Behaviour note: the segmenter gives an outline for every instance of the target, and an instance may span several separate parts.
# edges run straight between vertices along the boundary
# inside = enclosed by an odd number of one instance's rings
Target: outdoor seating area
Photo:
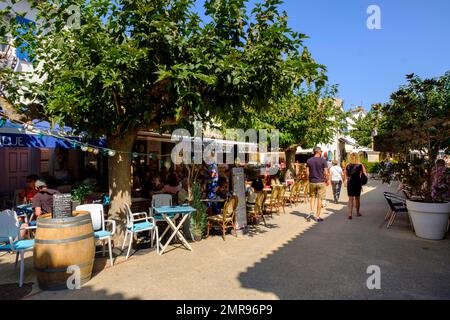
[[[354,0],[325,7],[316,1],[278,0],[171,0],[65,1],[0,0],[0,299],[142,299],[163,300],[177,297],[206,300],[214,297],[240,301],[293,298],[368,299],[407,299],[450,298],[450,218],[450,82],[449,57],[450,4],[449,0],[368,3]],[[225,306],[221,314],[270,316],[265,304],[240,304]],[[175,310],[178,317],[219,314],[219,309],[185,304]]]
[[[60,231],[59,235],[53,233],[53,237],[68,238],[64,241],[72,241],[66,236],[74,234],[74,229],[81,225],[80,219],[86,214],[90,217],[91,224],[86,227],[91,228],[95,240],[94,247],[90,244],[82,250],[88,250],[108,258],[110,267],[114,267],[114,262],[120,254],[127,260],[137,251],[142,243],[149,243],[150,247],[159,255],[165,254],[169,247],[177,248],[180,244],[185,250],[194,251],[189,241],[194,241],[195,237],[192,232],[191,220],[196,209],[186,204],[176,205],[177,194],[161,193],[153,193],[150,199],[137,198],[138,208],[148,205],[147,210],[134,210],[132,204],[125,203],[123,209],[126,215],[125,233],[121,244],[115,240],[119,227],[116,222],[109,217],[107,209],[110,205],[99,203],[88,203],[77,205],[71,213],[72,222],[65,225],[61,224],[56,226]],[[286,214],[286,206],[294,207],[301,202],[307,203],[303,193],[308,187],[308,181],[294,180],[290,183],[277,181],[272,184],[268,182],[273,179],[266,180],[265,187],[256,186],[261,183],[261,178],[257,178],[252,182],[247,182],[245,198],[240,198],[230,192],[226,192],[223,198],[217,198],[213,192],[209,194],[212,198],[203,198],[200,202],[205,210],[206,228],[204,234],[206,238],[219,233],[225,241],[230,228],[234,236],[238,236],[237,214],[239,201],[244,201],[247,209],[244,213],[246,218],[246,229],[261,224],[267,226],[269,220],[275,215]],[[32,203],[15,206],[14,210],[7,210],[0,213],[1,222],[0,235],[1,246],[0,250],[17,254],[16,261],[20,261],[21,267],[19,273],[19,287],[23,285],[23,259],[25,251],[33,251],[36,237],[42,236],[41,229],[44,224],[53,221],[58,224],[66,220],[47,214],[36,218]],[[57,243],[61,240],[44,239],[46,240],[36,240],[40,243]],[[92,264],[85,279],[88,282],[92,269]],[[208,183],[202,196],[207,197]],[[229,188],[222,180],[221,188]],[[89,221],[83,220],[84,225]]]

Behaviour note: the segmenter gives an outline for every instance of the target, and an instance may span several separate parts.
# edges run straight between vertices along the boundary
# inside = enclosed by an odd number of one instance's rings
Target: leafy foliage
[[[312,147],[320,143],[329,143],[335,134],[345,127],[345,122],[346,114],[334,98],[337,92],[337,88],[333,86],[322,90],[315,90],[311,88],[302,88],[287,96],[269,109],[263,113],[253,110],[248,110],[247,118],[235,119],[234,122],[245,127],[263,128],[276,129],[280,129],[280,147],[284,149],[291,149],[300,146],[305,148]]]
[[[358,117],[357,116],[353,117],[354,123],[354,128],[350,132],[350,136],[361,146],[367,147],[371,147],[372,141],[372,136],[376,125],[377,115],[374,109],[371,109],[367,115]]]
[[[207,223],[207,209],[203,202],[201,201],[202,197],[201,188],[196,182],[193,187],[193,197],[192,201],[191,206],[196,209],[196,212],[192,215],[191,224],[194,234],[201,235],[206,231]]]
[[[402,177],[412,190],[414,194],[422,197],[427,201],[434,201],[432,194],[432,173],[439,150],[450,147],[450,72],[447,72],[443,77],[430,79],[423,79],[412,74],[406,76],[408,83],[392,94],[390,102],[381,108],[382,118],[380,122],[380,135],[376,139],[385,144],[385,151],[400,151],[407,154],[412,150],[421,150],[427,155],[425,159],[416,159],[406,168],[402,170]]]
[[[71,195],[73,200],[80,201],[80,203],[83,203],[86,197],[87,196],[93,192],[93,189],[91,185],[86,183],[82,183],[80,186],[72,190]]]
[[[380,122],[379,135],[379,139],[388,140],[392,145],[393,149],[397,148],[407,153],[412,149],[424,151],[428,154],[431,160],[435,159],[438,153],[439,149],[444,149],[450,146],[450,72],[447,72],[443,77],[431,79],[422,79],[412,74],[407,76],[407,85],[401,86],[399,90],[393,93],[389,103],[385,104],[381,109],[382,118]]]
[[[259,110],[280,99],[302,82],[308,71],[298,51],[305,36],[292,31],[287,25],[287,15],[278,11],[281,0],[270,0],[257,4],[249,16],[244,0],[205,1],[207,23],[193,11],[194,1],[144,0],[93,1],[75,0],[33,1],[33,6],[38,12],[37,19],[46,23],[23,26],[13,19],[3,19],[1,31],[13,33],[17,48],[27,43],[27,50],[36,67],[36,73],[43,81],[40,85],[13,74],[8,91],[10,99],[24,112],[29,112],[31,108],[20,99],[24,93],[38,103],[39,116],[53,119],[95,136],[121,136],[138,128],[158,128],[166,122],[216,117],[232,118],[243,113],[246,106]],[[65,27],[68,17],[66,10],[71,5],[79,6],[81,14],[81,24],[79,30]]]
[[[287,14],[279,10],[282,0],[266,0],[256,4],[250,13],[247,9],[248,0],[204,0],[205,18],[201,18],[195,11],[196,0],[64,0],[42,1],[29,1],[37,14],[36,24],[21,25],[16,19],[11,19],[11,14],[24,17],[25,13],[14,12],[11,6],[0,12],[0,36],[11,35],[16,48],[26,46],[27,53],[36,68],[34,74],[8,73],[3,84],[7,97],[19,112],[31,118],[47,119],[54,123],[71,126],[78,133],[87,132],[90,137],[106,136],[110,147],[130,153],[138,131],[142,129],[164,130],[165,126],[200,120],[209,121],[221,120],[230,122],[237,118],[244,118],[248,111],[260,112],[279,102],[301,85],[315,79],[317,69],[303,45],[304,34],[297,33],[289,27]],[[115,200],[123,196],[123,201],[130,201],[130,175],[124,172],[131,161],[118,154],[110,160],[109,180],[113,212],[122,205]],[[66,24],[71,18],[71,5],[80,8],[80,28],[72,28]],[[36,82],[32,76],[41,80]],[[325,81],[319,78],[318,83]]]
[[[368,173],[372,174],[376,174],[380,172],[383,168],[383,166],[381,162],[368,162],[367,160],[363,159],[362,158],[361,162],[365,167]]]

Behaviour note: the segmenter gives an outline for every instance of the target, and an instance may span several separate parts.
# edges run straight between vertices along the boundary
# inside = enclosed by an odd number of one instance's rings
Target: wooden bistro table
[[[166,234],[170,227],[173,231],[169,238],[165,244],[160,243],[160,250],[159,254],[162,255],[176,235],[182,243],[188,250],[193,251],[193,250],[180,231],[180,229],[183,225],[188,217],[197,210],[189,206],[163,206],[161,207],[155,207],[154,210],[156,213],[161,215],[168,224],[166,229],[162,235]],[[183,216],[178,225],[175,225],[176,218],[180,217],[178,216]]]

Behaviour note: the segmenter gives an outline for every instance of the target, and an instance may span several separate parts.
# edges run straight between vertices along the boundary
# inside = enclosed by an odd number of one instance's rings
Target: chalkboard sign
[[[72,203],[71,194],[54,194],[53,199],[53,210],[52,217],[55,218],[61,218],[72,217]]]
[[[247,233],[247,222],[246,207],[245,184],[245,176],[243,168],[232,168],[233,180],[233,189],[234,193],[238,198],[238,206],[236,212],[236,222],[238,234],[243,234]]]

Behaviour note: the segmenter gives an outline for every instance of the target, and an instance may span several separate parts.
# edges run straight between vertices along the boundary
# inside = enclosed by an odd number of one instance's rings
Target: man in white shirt
[[[332,189],[333,190],[334,202],[337,204],[339,200],[341,190],[343,182],[343,172],[342,168],[338,165],[338,161],[337,160],[333,160],[332,164],[334,165],[330,168],[331,179]]]

